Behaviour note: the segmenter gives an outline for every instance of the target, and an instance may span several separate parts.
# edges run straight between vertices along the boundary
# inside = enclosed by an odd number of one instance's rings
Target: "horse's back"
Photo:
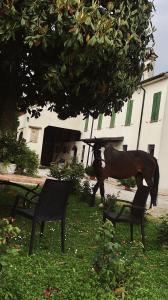
[[[138,172],[142,172],[142,173],[147,169],[154,169],[156,164],[155,160],[153,158],[150,154],[146,152],[141,150],[137,150],[121,151],[114,149],[112,145],[108,144],[105,148],[104,155],[106,166],[109,170],[112,169],[112,172],[114,172],[118,174],[119,172],[126,175],[127,174],[131,176],[134,174],[134,175]],[[114,170],[119,170],[117,171]]]

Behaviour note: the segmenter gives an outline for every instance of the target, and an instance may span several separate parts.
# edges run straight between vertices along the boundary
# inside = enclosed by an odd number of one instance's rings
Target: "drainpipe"
[[[92,118],[92,122],[90,134],[90,140],[92,138],[93,128],[94,122],[94,118]],[[88,166],[89,159],[90,151],[90,145],[89,145],[87,159],[86,166]]]
[[[144,106],[145,101],[146,91],[143,87],[142,85],[141,88],[143,91],[143,98],[142,102],[141,113],[139,127],[138,132],[137,145],[136,150],[140,149],[139,148],[140,137],[141,133],[142,121],[143,116]]]

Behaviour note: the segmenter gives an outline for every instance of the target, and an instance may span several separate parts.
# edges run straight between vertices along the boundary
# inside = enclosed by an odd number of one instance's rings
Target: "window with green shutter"
[[[116,112],[115,114],[114,110],[113,108],[110,122],[110,128],[114,128],[115,124]]]
[[[159,93],[155,93],[153,97],[152,113],[151,114],[151,122],[157,122],[158,120],[159,114],[160,104],[161,96],[161,92],[157,92]]]
[[[101,130],[100,129],[102,128],[102,124],[103,114],[99,114],[98,121],[97,129]]]
[[[126,115],[125,126],[129,126],[131,123],[132,112],[133,106],[133,100],[129,100],[127,104],[127,110]]]
[[[85,121],[84,131],[85,133],[88,129],[89,118],[86,118]]]

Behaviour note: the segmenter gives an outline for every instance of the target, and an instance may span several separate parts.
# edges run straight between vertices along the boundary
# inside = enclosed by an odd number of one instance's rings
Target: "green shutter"
[[[103,114],[99,114],[98,121],[97,129],[101,129],[102,128],[102,124]]]
[[[115,114],[114,110],[113,108],[110,122],[110,128],[114,128],[115,123],[116,113]]]
[[[151,114],[151,121],[155,122],[158,121],[159,114],[160,104],[161,96],[161,92],[157,92],[159,93],[155,93],[153,97],[152,113]]]
[[[85,121],[84,131],[85,133],[88,129],[89,118],[86,118]]]
[[[127,110],[126,115],[125,126],[129,126],[131,123],[132,112],[133,106],[133,100],[129,100],[127,104]]]

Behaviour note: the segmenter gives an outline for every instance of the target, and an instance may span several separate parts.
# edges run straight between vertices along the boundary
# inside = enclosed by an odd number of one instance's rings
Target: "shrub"
[[[21,144],[21,141],[20,143],[20,147],[19,147],[17,156],[15,162],[16,160],[17,168],[17,172],[21,174],[31,175],[35,175],[37,173],[38,165],[39,167],[39,162],[38,155],[33,150],[29,149],[25,143]]]
[[[90,204],[92,195],[92,190],[91,188],[88,180],[85,180],[85,181],[81,183],[80,188],[80,200],[86,202]]]
[[[112,195],[108,194],[107,195],[103,200],[103,203],[99,206],[102,207],[106,210],[107,209],[115,211],[113,210],[115,210],[117,205],[117,201],[118,195],[117,196],[113,194]]]
[[[132,188],[136,186],[136,182],[134,177],[131,177],[127,179],[121,179],[117,180],[119,181],[121,185],[127,186],[131,188],[132,186]]]
[[[5,133],[0,132],[0,161],[6,163],[14,163],[17,165],[17,169],[18,173],[23,174],[31,175],[35,175],[36,172],[39,164],[38,155],[32,150],[27,146],[24,139],[20,140],[17,140],[15,134],[5,132]]]
[[[161,217],[161,223],[159,224],[158,231],[158,242],[161,244],[168,245],[168,214],[163,217]]]
[[[16,139],[16,135],[13,134],[8,132],[1,132],[0,130],[0,161],[6,163],[15,163],[15,157],[17,153],[18,143],[18,141]]]
[[[112,289],[117,290],[121,287],[120,292],[123,294],[125,290],[124,286],[126,282],[129,277],[134,277],[136,272],[137,264],[137,258],[141,255],[143,247],[142,243],[134,243],[136,242],[131,243],[132,247],[124,242],[123,240],[121,244],[114,241],[115,230],[113,225],[110,221],[106,221],[103,226],[99,228],[98,236],[96,237],[98,245],[97,251],[96,251],[93,264],[94,269],[96,272],[102,285],[107,285]]]
[[[58,164],[53,164],[50,169],[51,175],[53,177],[59,180],[69,180],[73,182],[74,184],[75,190],[79,190],[80,188],[80,181],[84,176],[84,168],[82,164],[80,163],[76,163],[76,162],[66,166],[67,165],[62,166],[56,165]]]
[[[96,272],[98,273],[100,281],[104,284],[108,284],[113,289],[117,287],[121,284],[123,283],[124,272],[125,268],[125,264],[124,260],[120,258],[119,253],[121,249],[121,245],[113,241],[115,232],[114,228],[111,222],[110,221],[106,221],[103,226],[99,228],[99,230],[98,234],[96,238],[98,243],[98,249],[95,256],[93,265]]]
[[[20,232],[20,229],[12,224],[14,223],[14,219],[10,218],[2,218],[4,219],[0,219],[0,252],[2,252],[4,253],[8,251],[10,246],[11,246],[11,242],[12,238],[17,237]]]

